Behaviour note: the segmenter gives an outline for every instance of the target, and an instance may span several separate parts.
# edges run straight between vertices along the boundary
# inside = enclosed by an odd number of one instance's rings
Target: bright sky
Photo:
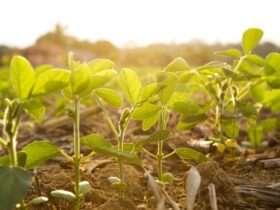
[[[142,45],[148,44],[154,42],[183,42],[195,39],[200,39],[209,42],[222,41],[220,42],[235,41],[239,41],[242,31],[248,27],[261,27],[265,32],[265,40],[274,41],[280,44],[280,11],[279,13],[280,2],[276,0],[183,0],[3,0],[0,4],[0,44],[7,44],[15,46],[27,46],[33,43],[38,36],[52,29],[57,22],[67,27],[68,33],[79,37],[79,38],[92,40],[103,39],[109,40],[120,46],[132,41]]]

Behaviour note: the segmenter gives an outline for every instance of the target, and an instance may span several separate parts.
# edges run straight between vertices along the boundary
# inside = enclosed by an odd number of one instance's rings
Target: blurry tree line
[[[173,43],[166,44],[160,43],[153,44],[143,47],[130,46],[130,47],[119,48],[109,41],[103,40],[92,42],[85,40],[80,40],[72,36],[67,34],[62,26],[57,25],[54,30],[38,38],[32,46],[22,49],[9,48],[8,46],[0,46],[0,65],[4,65],[8,63],[11,55],[16,54],[21,54],[25,56],[35,65],[47,63],[61,66],[65,65],[68,51],[72,51],[79,60],[89,60],[96,57],[105,57],[114,60],[118,65],[122,66],[153,67],[163,67],[173,59],[179,56],[184,58],[192,65],[200,65],[206,63],[211,60],[216,59],[214,52],[219,50],[226,49],[233,47],[238,48],[239,44],[209,44],[199,41],[193,41],[181,44]],[[280,47],[270,42],[266,42],[258,46],[256,50],[257,53],[264,56],[273,51],[280,51]]]

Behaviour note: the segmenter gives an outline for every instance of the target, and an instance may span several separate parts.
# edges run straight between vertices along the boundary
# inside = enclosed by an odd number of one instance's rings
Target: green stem
[[[0,139],[0,145],[3,149],[7,149],[7,145],[5,141],[1,138]]]
[[[107,109],[104,108],[104,104],[102,102],[98,97],[98,96],[95,95],[95,99],[97,104],[102,110],[104,116],[107,122],[110,127],[116,138],[118,138],[119,135],[117,130],[107,110]]]
[[[164,157],[163,150],[163,143],[161,140],[158,144],[158,151],[157,155],[158,163],[158,175],[160,181],[162,179],[163,171],[163,155]]]
[[[118,144],[118,148],[119,152],[123,152],[124,150],[124,144],[125,130],[121,130],[120,132]],[[121,183],[124,183],[124,177],[123,168],[123,164],[121,160],[119,160],[119,167],[120,171],[119,172]]]
[[[234,68],[233,71],[236,72],[240,67],[242,63],[246,58],[246,56],[241,56],[243,57],[240,57],[237,64]]]
[[[12,121],[7,123],[12,125],[8,132],[6,132],[6,136],[8,140],[7,147],[9,158],[10,165],[16,167],[18,166],[17,147],[17,139],[18,129],[20,122],[20,118],[21,108],[19,105],[15,108],[17,115],[16,113],[13,119],[9,119]]]
[[[161,180],[163,175],[163,161],[164,157],[163,146],[163,141],[159,141],[158,144],[157,158],[158,164],[158,174],[159,180]],[[159,129],[162,130],[166,129],[167,126],[165,118],[166,111],[164,108],[161,112],[161,113],[159,121]]]
[[[222,141],[221,136],[222,132],[221,121],[221,108],[219,104],[217,106],[216,104],[215,117],[215,126],[217,129],[217,134],[216,134]]]
[[[15,167],[19,166],[18,165],[17,146],[17,140],[18,130],[20,122],[21,107],[19,104],[15,109],[17,114],[15,114],[14,118],[9,120],[11,120],[11,122],[7,122],[12,125],[11,129],[6,133],[8,141],[6,147],[8,151],[9,161],[10,166]],[[20,209],[23,210],[27,210],[26,204],[25,203],[23,199],[20,203]]]
[[[158,157],[152,153],[145,148],[143,146],[143,151],[151,157],[155,159]]]
[[[27,206],[24,201],[21,201],[20,208],[22,210],[28,210]]]
[[[15,167],[18,166],[18,160],[16,146],[17,148],[17,140],[16,142],[17,136],[17,130],[16,132],[9,136],[8,139],[8,151],[9,155],[10,165]]]
[[[175,153],[176,155],[176,150],[173,150],[173,151],[167,154],[162,158],[165,159],[166,159],[174,155]]]
[[[76,200],[74,209],[76,210],[80,210],[80,184],[79,186],[80,180],[80,161],[81,157],[80,150],[80,100],[79,98],[75,98],[74,103],[74,124],[73,122],[74,131],[73,136],[74,134],[74,160],[75,180],[75,187],[74,191],[76,196]]]

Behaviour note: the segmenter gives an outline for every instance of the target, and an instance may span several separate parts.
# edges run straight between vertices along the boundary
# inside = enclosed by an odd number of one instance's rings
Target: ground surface
[[[185,185],[186,173],[189,169],[191,165],[195,165],[199,171],[202,177],[202,182],[195,206],[195,210],[212,209],[209,205],[208,186],[211,182],[215,184],[219,210],[256,209],[276,209],[278,204],[274,196],[278,196],[278,189],[265,191],[267,186],[280,182],[280,169],[273,167],[270,169],[265,169],[259,162],[260,159],[274,158],[280,156],[280,148],[276,146],[267,148],[264,153],[261,149],[258,153],[238,154],[239,155],[226,154],[224,158],[219,155],[212,155],[211,161],[198,165],[192,162],[183,161],[176,156],[169,159],[164,163],[164,169],[171,172],[175,175],[175,179],[173,183],[166,187],[166,191],[172,199],[179,204],[180,209],[186,209],[186,200]],[[119,193],[111,187],[107,177],[112,176],[118,176],[118,166],[115,161],[108,157],[98,156],[93,159],[82,166],[82,180],[88,180],[91,184],[93,189],[85,198],[82,205],[82,210],[149,210],[156,209],[157,203],[153,193],[149,188],[144,172],[141,168],[129,165],[125,165],[125,179],[128,184],[128,188],[123,199],[119,199]],[[61,158],[50,161],[44,166],[36,170],[36,177],[40,184],[34,180],[34,186],[28,197],[29,200],[36,195],[49,195],[50,191],[56,189],[73,190],[73,170],[71,166]],[[50,139],[56,144],[63,148],[69,153],[71,153],[72,126],[68,120],[59,125],[51,126],[31,127],[27,124],[23,126],[20,132],[20,146],[23,146],[33,139]],[[171,151],[174,146],[188,146],[191,139],[199,139],[207,137],[211,131],[205,127],[200,127],[187,132],[178,132],[172,129],[172,121],[171,124],[172,137],[165,146],[165,151]],[[106,123],[103,123],[101,114],[97,113],[82,120],[81,131],[83,135],[94,132],[98,132],[103,134],[114,142],[112,133]],[[40,210],[47,210],[52,209],[65,210],[71,209],[73,204],[52,199],[49,204],[34,208]],[[145,168],[152,171],[152,175],[156,176],[156,161],[142,154]],[[132,123],[128,132],[127,141],[131,141],[134,136],[141,134],[139,129],[137,123]],[[240,194],[240,186],[250,186],[257,187],[261,192],[257,191],[254,195]],[[171,209],[170,202],[166,201],[166,209]],[[84,154],[88,152],[84,147],[83,150]],[[154,150],[152,146],[147,149]]]

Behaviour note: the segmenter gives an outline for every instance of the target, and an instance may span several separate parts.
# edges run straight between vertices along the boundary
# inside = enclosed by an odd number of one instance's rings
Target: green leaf
[[[249,103],[245,101],[238,101],[236,104],[236,106],[239,112],[242,113],[243,116],[248,117],[253,117],[257,115],[257,111],[255,105],[254,107],[254,103]]]
[[[160,117],[160,112],[157,112],[152,116],[143,120],[142,121],[142,128],[144,131],[148,130],[153,126],[156,124]]]
[[[41,101],[42,100],[36,99],[32,99],[25,101],[23,104],[24,110],[34,119],[39,122],[43,120],[45,113],[46,110],[45,107]]]
[[[253,96],[256,101],[261,102],[263,101],[266,95],[268,87],[267,88],[267,83],[263,82],[259,83],[258,83],[252,86],[251,85],[250,92],[252,96]]]
[[[248,136],[250,141],[252,145],[257,146],[259,146],[261,144],[263,137],[263,129],[261,125],[258,125],[254,124],[250,126],[248,130]]]
[[[166,140],[169,136],[170,132],[167,130],[161,130],[159,131],[158,131],[153,134],[147,138],[145,139],[140,140],[136,142],[136,145],[139,146],[141,145],[142,146],[146,144],[150,144],[157,143],[157,142]]]
[[[272,89],[274,90],[267,91],[264,97],[263,104],[269,107],[270,107],[273,112],[279,112],[280,110],[280,90],[278,89]]]
[[[111,81],[117,74],[117,72],[115,70],[111,69],[107,70],[105,70],[97,73],[92,76],[91,75],[92,80],[91,89],[99,88],[103,86],[107,83]]]
[[[198,114],[194,115],[190,114],[186,115],[182,115],[180,120],[178,124],[177,123],[177,128],[180,130],[188,130],[194,127],[198,124],[202,122],[207,119],[207,115],[203,113],[202,114]]]
[[[32,67],[28,60],[27,61],[24,57],[18,56],[14,56],[12,59],[10,67],[10,78],[11,84],[14,89],[16,94],[20,99],[24,99],[28,97],[29,97],[30,93],[31,90],[35,80],[35,75]]]
[[[0,166],[0,209],[3,210],[11,210],[15,209],[17,203],[18,203],[25,198],[24,197],[31,186],[32,184],[32,178],[31,174],[21,168],[13,167],[2,166],[1,168]]]
[[[119,80],[120,86],[124,92],[125,95],[129,103],[134,104],[137,102],[140,93],[141,87],[142,87],[141,82],[137,74],[133,71],[129,69],[125,68],[126,69],[122,69],[119,75]]]
[[[182,121],[186,123],[198,123],[203,121],[207,119],[207,115],[204,113],[200,113],[202,114],[190,114],[182,115],[181,120]]]
[[[263,35],[263,31],[261,29],[255,28],[248,28],[243,34],[242,43],[242,47],[245,54],[250,54],[252,51],[257,45],[260,41]]]
[[[107,59],[95,59],[91,61],[88,64],[92,73],[96,73],[104,70],[113,69],[114,64],[111,60]]]
[[[22,152],[18,152],[17,154],[18,160],[18,166],[25,168],[23,167],[25,167],[26,160],[27,158],[26,154]],[[8,155],[4,155],[0,157],[0,166],[9,166],[10,164],[9,157]]]
[[[179,81],[185,83],[189,82],[197,73],[196,71],[185,71],[187,72],[183,72],[179,77]]]
[[[189,70],[190,68],[189,64],[183,59],[184,58],[179,57],[177,58],[176,58],[172,61],[166,66],[165,71],[175,72]]]
[[[265,60],[267,64],[266,68],[266,72],[269,74],[274,73],[276,70],[276,72],[280,72],[280,53],[273,52],[269,54],[268,54]]]
[[[46,69],[46,70],[38,75],[35,82],[32,92],[32,96],[45,95],[49,93],[54,92],[60,90],[68,85],[69,80],[70,76],[70,71],[62,69]]]
[[[276,130],[278,128],[279,122],[277,118],[267,118],[269,119],[262,120],[261,123],[260,123],[263,130],[263,132],[268,132]]]
[[[182,147],[180,148],[176,148],[176,154],[183,159],[192,160],[193,160],[199,163],[206,161],[207,161],[207,157],[202,153],[190,148],[186,148]]]
[[[153,96],[157,93],[158,93],[159,89],[158,85],[156,84],[158,83],[152,83],[150,84],[149,84],[143,87],[140,94],[139,101],[137,102],[144,102],[151,98]]]
[[[201,109],[198,104],[193,101],[189,100],[184,100],[186,101],[179,101],[174,103],[173,106],[173,110],[176,112],[184,114],[188,114],[192,115],[199,114],[201,111]]]
[[[280,88],[280,72],[276,72],[278,73],[275,73],[271,75],[266,77],[267,84],[268,84],[271,88],[278,89]]]
[[[126,152],[120,152],[116,149],[110,143],[105,140],[103,136],[96,134],[90,134],[92,135],[85,136],[81,138],[81,144],[87,146],[95,151],[95,152],[110,156],[118,158],[126,162],[139,165],[141,164],[141,160],[134,154]]]
[[[20,151],[24,152],[27,156],[27,159],[25,167],[28,169],[33,169],[31,168],[37,167],[41,165],[46,161],[60,154],[60,150],[59,149],[56,145],[52,144],[48,141],[46,140],[42,140],[44,141],[34,141],[26,146]]]
[[[110,143],[105,140],[103,136],[96,134],[90,134],[92,135],[84,136],[81,139],[81,143],[89,147],[97,152],[99,150],[103,151],[101,150],[111,149],[113,147]]]
[[[175,178],[173,174],[169,172],[166,172],[162,175],[161,180],[162,182],[167,184],[171,184],[173,182]]]
[[[246,56],[246,60],[253,64],[260,66],[265,66],[266,62],[265,61],[262,57],[259,56],[254,54],[251,54]]]
[[[171,98],[175,90],[177,81],[177,78],[175,74],[171,72],[160,72],[157,76],[158,81],[158,85],[160,89],[159,95],[160,99],[160,100],[163,104],[167,104]]]
[[[152,117],[157,113],[160,111],[161,107],[157,105],[149,103],[144,103],[142,106],[135,109],[132,114],[132,118],[136,120],[142,120]]]
[[[107,88],[99,88],[95,90],[95,93],[105,101],[110,104],[116,107],[120,107],[122,104],[122,99],[120,95],[115,90]]]
[[[225,134],[228,138],[237,138],[239,135],[239,127],[236,121],[234,120],[223,120],[222,123],[222,129]]]
[[[228,49],[223,51],[219,51],[215,53],[218,55],[226,56],[228,57],[237,58],[241,57],[241,53],[240,50],[233,48],[232,49]]]
[[[43,65],[36,66],[35,69],[35,76],[37,76],[41,73],[42,73],[47,70],[50,69],[54,68],[53,67],[52,65],[48,64],[41,64]]]
[[[83,96],[90,93],[90,91],[89,89],[91,85],[91,73],[88,66],[84,64],[82,65],[80,65],[71,72],[71,76],[70,79],[72,94],[74,95],[78,95]]]
[[[196,126],[199,122],[192,122],[194,123],[189,122],[191,123],[179,121],[177,125],[176,126],[177,129],[183,131],[184,130],[188,130]]]

